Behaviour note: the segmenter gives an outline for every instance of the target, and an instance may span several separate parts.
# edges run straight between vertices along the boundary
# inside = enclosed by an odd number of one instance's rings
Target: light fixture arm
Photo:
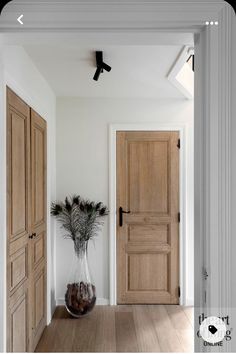
[[[103,73],[103,70],[107,70],[105,71],[109,72],[111,71],[111,67],[108,64],[104,63],[103,58],[103,52],[101,51],[96,51],[96,61],[97,69],[93,78],[96,81],[98,81],[100,74]]]

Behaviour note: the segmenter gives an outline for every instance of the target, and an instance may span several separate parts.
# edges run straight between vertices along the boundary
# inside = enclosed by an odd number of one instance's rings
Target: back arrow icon
[[[23,14],[21,15],[17,18],[17,20],[21,25],[23,25],[23,23],[21,19],[23,18]]]

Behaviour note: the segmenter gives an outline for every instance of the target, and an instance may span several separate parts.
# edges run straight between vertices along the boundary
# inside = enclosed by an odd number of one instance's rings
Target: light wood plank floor
[[[81,319],[72,319],[63,306],[57,307],[51,324],[46,328],[36,349],[36,352],[193,352],[193,342],[194,338],[193,327],[193,308],[174,305],[122,305],[118,306],[96,306],[93,312]]]

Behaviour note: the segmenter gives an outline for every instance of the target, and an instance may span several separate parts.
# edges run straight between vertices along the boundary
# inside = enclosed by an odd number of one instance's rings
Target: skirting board
[[[97,298],[96,303],[98,305],[109,305],[109,300],[105,298]],[[56,299],[56,306],[60,306],[65,304],[65,302],[64,298],[58,298],[60,299]]]
[[[104,298],[98,298],[96,302],[97,305],[104,305],[102,306],[108,305],[110,304],[108,299]],[[185,306],[194,306],[194,300],[189,298],[188,299],[187,297]],[[65,304],[65,302],[63,298],[60,298],[56,300],[56,306],[60,306]]]
[[[192,298],[186,298],[186,301],[184,306],[189,307],[194,307],[194,299]]]

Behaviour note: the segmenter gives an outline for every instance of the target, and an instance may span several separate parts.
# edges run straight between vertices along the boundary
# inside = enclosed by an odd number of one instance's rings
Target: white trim
[[[97,298],[96,301],[96,305],[103,306],[109,305],[109,299],[103,298]],[[59,298],[57,299],[56,300],[56,306],[61,306],[65,305],[65,299],[63,298]]]
[[[194,305],[194,298],[186,298],[186,301],[184,305],[184,306],[188,307],[186,306],[193,307]]]
[[[176,79],[176,77],[183,66],[186,62],[190,56],[194,54],[194,50],[193,48],[185,45],[180,54],[177,58],[168,75],[167,74],[167,79],[189,100],[193,99],[193,95]]]
[[[186,187],[186,176],[187,172],[186,167],[186,130],[187,124],[159,123],[145,123],[129,124],[124,123],[120,124],[110,124],[109,131],[109,207],[110,211],[109,218],[109,230],[110,237],[109,241],[110,283],[110,305],[117,305],[117,283],[116,260],[116,131],[179,131],[180,133],[181,144],[180,153],[180,209],[181,217],[179,233],[180,232],[179,246],[180,254],[180,285],[181,289],[180,304],[183,305],[189,304],[193,305],[190,299],[186,299],[186,271],[187,261],[186,259],[187,255],[185,246],[186,244],[186,207],[190,208],[192,204],[187,202]]]

